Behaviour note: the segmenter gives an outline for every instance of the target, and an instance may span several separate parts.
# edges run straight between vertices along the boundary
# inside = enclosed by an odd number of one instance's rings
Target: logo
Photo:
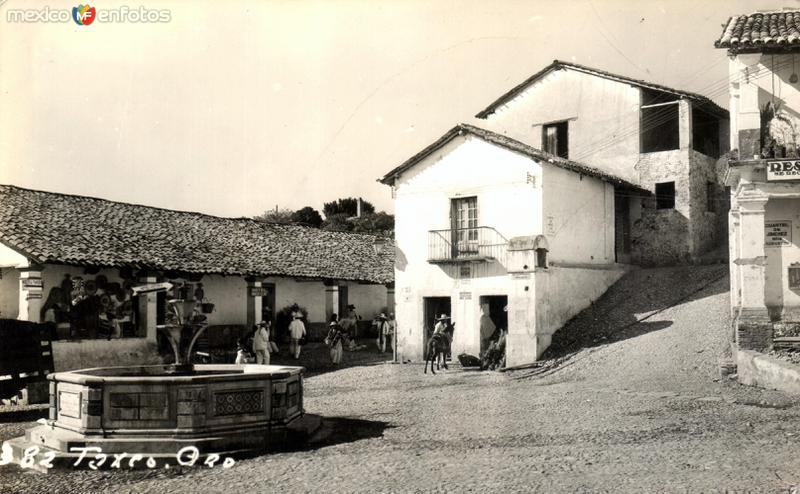
[[[93,23],[96,17],[96,11],[95,7],[91,7],[88,5],[81,5],[72,8],[72,16],[74,21],[79,25],[89,25]]]

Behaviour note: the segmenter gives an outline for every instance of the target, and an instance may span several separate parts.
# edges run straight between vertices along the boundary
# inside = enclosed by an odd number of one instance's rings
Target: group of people
[[[269,320],[259,322],[254,328],[251,347],[252,352],[255,356],[255,364],[270,365],[270,353],[279,353],[279,348],[274,338],[272,330],[272,322]],[[302,314],[299,310],[292,312],[292,320],[289,324],[290,343],[289,352],[295,360],[299,359],[302,347],[302,342],[306,336],[307,332],[302,318]],[[241,338],[238,342],[237,349],[236,364],[253,363],[248,346],[248,338]]]
[[[346,346],[350,351],[360,349],[356,343],[358,315],[354,317],[354,307],[350,305],[348,317],[340,320],[337,314],[331,314],[328,333],[325,339],[325,343],[330,349],[330,357],[333,365],[339,365],[342,359],[343,351]],[[392,312],[388,318],[385,313],[380,313],[373,322],[377,332],[376,345],[381,352],[385,354],[388,344],[391,351],[393,347],[391,342],[396,328]]]
[[[358,336],[358,321],[362,318],[356,313],[354,305],[348,305],[346,316],[341,318],[336,314],[332,314],[329,323],[325,344],[329,347],[331,363],[337,365],[341,364],[344,349],[353,351],[365,348],[365,345],[357,345],[356,340]],[[275,339],[271,321],[265,320],[256,325],[253,329],[251,344],[249,338],[242,338],[238,341],[236,363],[240,364],[249,363],[270,364],[270,353],[278,353],[279,349]],[[393,340],[396,326],[392,312],[387,318],[386,313],[382,313],[372,322],[378,333],[375,342],[377,347],[381,352],[392,351],[394,345]],[[292,312],[292,319],[288,327],[290,342],[289,354],[296,360],[300,358],[302,344],[306,337],[307,333],[302,314],[299,309]]]

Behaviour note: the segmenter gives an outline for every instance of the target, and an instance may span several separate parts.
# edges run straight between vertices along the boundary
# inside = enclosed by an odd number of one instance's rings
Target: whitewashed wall
[[[639,157],[639,120],[640,90],[628,84],[613,81],[572,70],[554,70],[534,83],[486,119],[486,128],[509,136],[538,148],[542,149],[542,125],[558,121],[569,120],[568,129],[569,159],[592,165],[633,182],[638,180],[634,167]]]
[[[563,262],[602,264],[613,263],[613,188],[592,177],[582,177],[549,164],[542,165],[530,158],[468,135],[457,137],[403,175],[396,186],[396,239],[399,251],[396,273],[396,296],[398,327],[398,344],[402,358],[419,359],[423,356],[424,297],[450,297],[451,316],[456,324],[453,345],[454,355],[464,352],[477,355],[479,351],[480,297],[485,296],[508,296],[509,321],[519,314],[519,325],[511,331],[521,335],[516,343],[525,356],[536,358],[546,345],[538,345],[530,337],[535,325],[534,280],[518,280],[509,275],[505,266],[497,262],[472,265],[471,276],[462,276],[458,267],[428,263],[428,230],[450,229],[450,200],[457,197],[477,196],[479,226],[492,226],[508,239],[519,236],[533,236],[543,233],[542,215],[544,210],[552,216],[556,230],[550,245],[553,256]],[[586,272],[586,289],[579,287],[579,282],[559,283],[560,275],[553,283],[559,296],[568,297],[570,290],[576,289],[575,300],[552,301],[551,316],[540,324],[548,329],[566,311],[582,309],[584,301],[600,284],[604,289],[619,276],[608,271],[582,270]],[[535,186],[528,182],[528,175],[535,177]]]
[[[614,186],[595,178],[584,176],[553,166],[544,166],[543,205],[544,231],[550,246],[549,258],[551,262],[603,264],[613,263],[615,258],[614,211]]]
[[[760,110],[768,102],[774,100],[780,104],[797,129],[800,124],[800,87],[788,81],[793,73],[800,74],[800,66],[791,54],[742,54],[730,58],[729,68],[730,76],[730,104],[731,120],[730,130],[731,148],[741,149],[739,141],[739,130],[760,129]]]
[[[19,271],[14,268],[2,268],[0,271],[0,317],[12,319],[17,319],[19,312],[19,298],[20,282]]]
[[[767,203],[765,209],[765,222],[778,221],[790,221],[792,225],[791,238],[791,245],[780,247],[765,246],[766,261],[765,272],[765,287],[764,294],[766,306],[781,308],[785,311],[800,312],[800,290],[790,290],[788,284],[788,267],[794,263],[800,263],[800,199],[770,199]],[[763,237],[755,240],[763,241]]]

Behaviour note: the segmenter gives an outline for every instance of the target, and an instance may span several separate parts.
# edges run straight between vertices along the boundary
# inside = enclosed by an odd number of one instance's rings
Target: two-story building
[[[732,16],[714,46],[727,50],[729,59],[730,121],[730,145],[733,150],[726,181],[731,188],[730,235],[731,303],[736,329],[736,342],[741,349],[765,350],[778,343],[791,344],[800,337],[800,161],[798,154],[800,126],[800,9]]]
[[[642,205],[641,215],[630,219],[628,197],[616,196],[617,212],[625,218],[617,234],[625,239],[626,247],[619,260],[636,264],[674,264],[693,260],[727,240],[727,196],[716,170],[718,158],[728,152],[728,112],[701,95],[639,80],[572,63],[557,60],[500,97],[475,116],[486,121],[481,126],[555,155],[585,164],[627,180],[653,193]]]
[[[395,302],[398,325],[398,347],[403,358],[421,359],[435,318],[446,313],[455,321],[453,352],[480,353],[479,320],[484,307],[497,326],[507,330],[507,366],[534,362],[550,343],[551,335],[576,313],[590,304],[624,273],[624,267],[614,261],[623,246],[615,234],[615,197],[627,197],[636,205],[648,192],[625,180],[602,171],[545,153],[522,142],[463,123],[380,179],[392,187],[395,200],[395,234],[397,248],[395,276]]]
[[[717,158],[728,151],[728,112],[703,96],[557,60],[495,101],[475,117],[484,121],[482,128],[461,124],[379,180],[392,187],[395,204],[397,259],[395,279],[399,350],[404,358],[421,358],[435,317],[445,312],[456,321],[453,352],[480,353],[479,321],[482,311],[487,311],[497,326],[507,329],[507,366],[535,362],[549,345],[554,332],[598,297],[622,275],[627,264],[664,264],[692,261],[727,238],[727,199],[717,174]]]

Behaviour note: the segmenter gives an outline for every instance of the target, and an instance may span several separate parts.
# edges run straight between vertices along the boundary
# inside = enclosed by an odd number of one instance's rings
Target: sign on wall
[[[780,247],[791,246],[792,241],[791,237],[792,225],[791,221],[767,221],[765,224],[765,247]]]
[[[268,295],[268,289],[265,287],[249,287],[249,296],[252,297],[264,297]]]
[[[767,161],[767,180],[770,181],[795,180],[800,180],[800,160],[783,160],[779,161]]]
[[[471,300],[472,298],[472,293],[470,292],[460,292],[460,299],[463,300]]]

